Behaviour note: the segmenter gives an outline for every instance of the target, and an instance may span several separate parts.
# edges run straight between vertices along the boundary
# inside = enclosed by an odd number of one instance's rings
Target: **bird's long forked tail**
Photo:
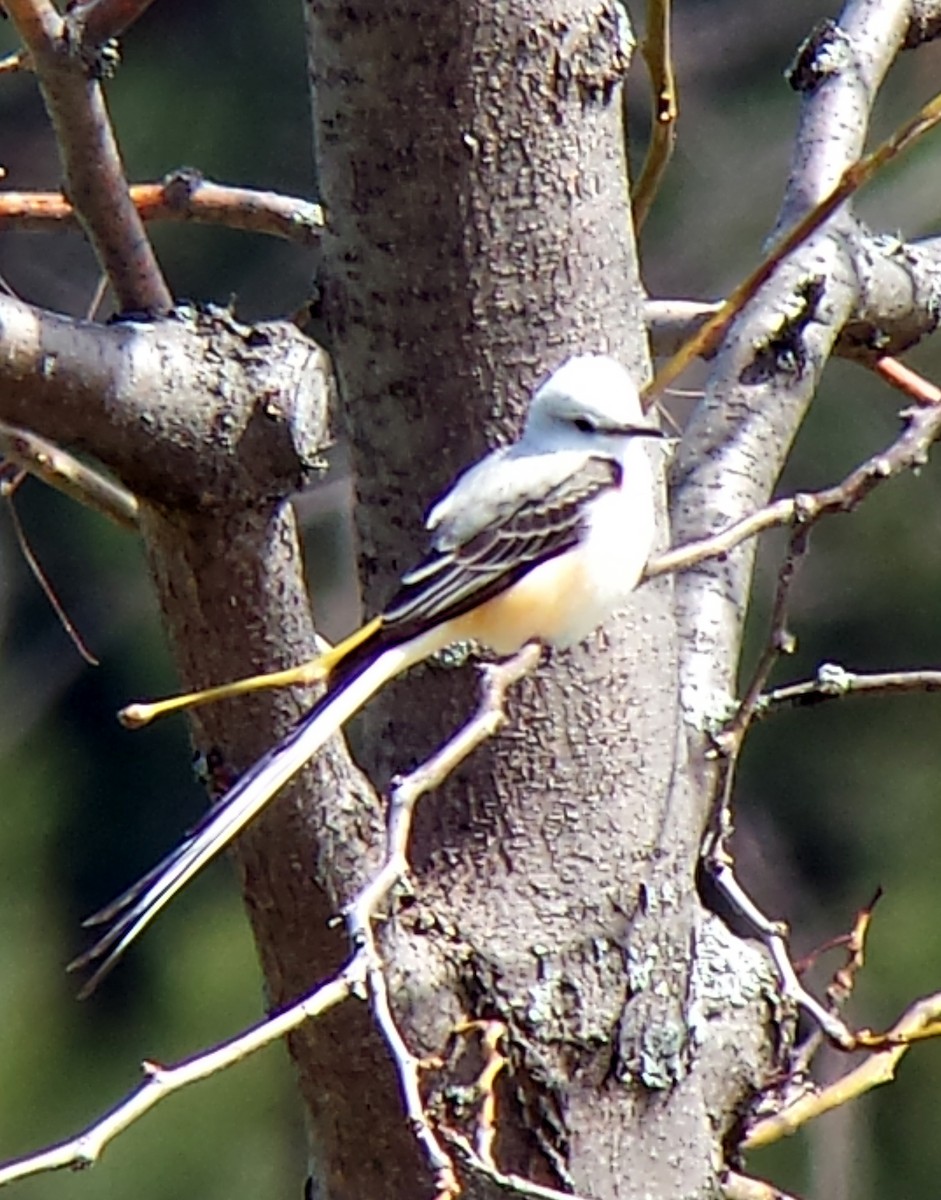
[[[252,820],[282,786],[387,682],[413,664],[409,644],[389,647],[354,671],[320,700],[276,746],[255,762],[210,811],[190,835],[173,851],[119,897],[84,922],[85,927],[110,926],[103,936],[89,949],[69,964],[68,970],[75,971],[99,964],[79,992],[79,998],[87,997],[113,968],[122,954],[170,900]]]

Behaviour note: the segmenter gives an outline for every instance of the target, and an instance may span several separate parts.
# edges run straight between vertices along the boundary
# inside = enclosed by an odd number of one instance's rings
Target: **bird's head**
[[[530,447],[548,450],[580,450],[605,453],[620,457],[631,439],[641,437],[661,438],[663,434],[642,412],[637,388],[627,370],[613,358],[598,354],[583,354],[568,359],[535,391],[520,443]]]

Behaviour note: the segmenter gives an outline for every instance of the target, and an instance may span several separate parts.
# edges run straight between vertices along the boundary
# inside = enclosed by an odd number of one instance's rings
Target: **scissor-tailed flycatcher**
[[[584,638],[623,602],[637,584],[651,548],[654,531],[653,478],[640,438],[661,437],[660,430],[645,422],[634,383],[622,366],[604,355],[583,355],[568,360],[535,392],[520,440],[493,452],[463,474],[431,510],[426,523],[432,539],[428,556],[407,575],[384,613],[320,658],[302,667],[154,705],[131,706],[124,714],[126,723],[141,724],[160,712],[276,683],[328,681],[326,694],[280,743],[249,768],[181,845],[110,905],[89,919],[86,925],[112,924],[103,937],[71,965],[73,970],[101,960],[82,993],[90,993],[129,944],[183,886],[246,826],[277,792],[381,687],[404,670],[457,641],[473,640],[505,655],[533,640],[564,648]]]

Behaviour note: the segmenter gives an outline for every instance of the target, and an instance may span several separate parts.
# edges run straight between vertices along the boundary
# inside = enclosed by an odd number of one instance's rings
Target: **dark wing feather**
[[[623,471],[615,460],[603,457],[590,457],[547,490],[534,495],[521,490],[516,503],[501,503],[498,516],[468,536],[453,538],[446,531],[437,533],[431,552],[406,576],[384,611],[375,632],[346,655],[330,675],[329,690],[341,686],[363,664],[391,644],[401,643],[434,624],[458,617],[498,595],[543,562],[574,547],[583,535],[585,503],[620,484]]]
[[[398,642],[430,624],[456,618],[499,594],[539,564],[574,547],[583,535],[585,502],[619,485],[622,471],[613,459],[594,457],[585,460],[584,465],[539,495],[521,495],[518,505],[501,512],[500,518],[461,543],[438,545],[415,569],[404,576],[401,587],[386,608],[382,618],[382,632]]]

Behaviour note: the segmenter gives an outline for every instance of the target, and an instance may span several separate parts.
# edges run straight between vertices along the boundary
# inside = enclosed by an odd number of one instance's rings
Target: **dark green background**
[[[118,729],[112,714],[128,698],[172,691],[174,683],[139,550],[132,538],[29,481],[15,499],[31,542],[61,600],[103,665],[85,668],[26,569],[0,504],[0,986],[0,1159],[78,1131],[133,1086],[142,1057],[169,1062],[234,1033],[262,1012],[261,982],[228,866],[217,867],[172,906],[93,1000],[79,1005],[63,966],[83,944],[79,921],[167,849],[201,809],[184,724],[178,719],[133,736]],[[941,735],[941,697],[854,700],[766,722],[750,738],[738,786],[742,869],[771,912],[791,920],[800,951],[844,929],[878,883],[885,888],[851,1015],[860,1024],[883,1026],[917,995],[941,988]],[[799,104],[781,77],[798,41],[827,10],[812,3],[685,1],[675,16],[682,109],[677,157],[642,240],[645,280],[656,295],[711,298],[722,295],[757,258],[781,193]],[[187,164],[218,180],[314,196],[300,5],[292,0],[231,4],[158,0],[124,41],[122,65],[107,91],[131,179],[148,180]],[[792,624],[800,648],[775,678],[802,679],[827,660],[860,670],[941,665],[939,473],[933,462],[919,475],[881,487],[858,514],[824,523],[793,595]],[[219,1077],[175,1096],[122,1136],[93,1171],[21,1182],[11,1194],[24,1197],[300,1197],[305,1145],[286,1054],[277,1047]],[[898,1082],[751,1165],[814,1200],[935,1200],[941,1175],[941,1048],[929,1043],[907,1056]],[[162,225],[153,234],[175,295],[227,303],[247,318],[289,314],[304,300],[314,255],[274,240],[199,227]],[[894,436],[898,398],[858,368],[838,363],[830,369],[781,489],[827,485]],[[0,275],[26,300],[77,315],[85,312],[97,280],[90,254],[77,235],[0,235]],[[54,188],[60,179],[53,141],[31,76],[0,76],[0,156],[9,189]],[[935,136],[870,187],[861,208],[878,228],[915,237],[937,227],[939,139]],[[884,133],[926,99],[940,76],[936,49],[902,57],[878,108],[877,129]],[[338,486],[309,502],[318,580],[334,575]],[[781,542],[770,537],[762,553],[746,668],[760,645]],[[639,64],[632,83],[637,144],[645,137],[646,86]],[[912,357],[939,378],[937,350],[927,345]],[[356,614],[336,603],[327,615],[335,633]],[[4,24],[0,49],[13,49],[12,30]]]

